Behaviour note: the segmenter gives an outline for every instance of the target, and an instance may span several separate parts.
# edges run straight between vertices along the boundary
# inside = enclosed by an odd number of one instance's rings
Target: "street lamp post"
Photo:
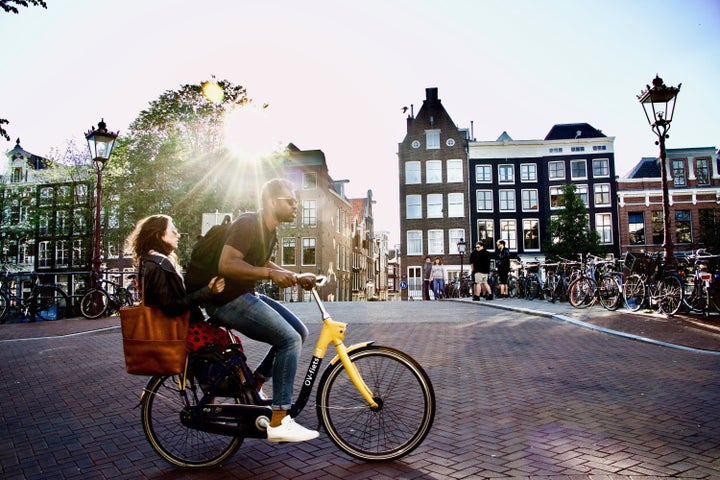
[[[658,138],[655,145],[659,145],[659,156],[661,167],[662,199],[664,232],[663,241],[664,256],[666,265],[675,265],[674,246],[671,227],[668,182],[665,141],[669,137],[668,133],[674,112],[676,99],[680,90],[681,84],[676,87],[668,87],[657,74],[653,82],[653,86],[647,85],[645,90],[637,97],[643,108],[650,126]]]
[[[97,129],[91,129],[85,134],[92,161],[93,168],[97,174],[97,182],[96,191],[94,237],[91,280],[91,286],[95,286],[100,278],[101,256],[101,208],[103,171],[109,159],[113,149],[119,132],[109,132],[103,118],[98,124]]]
[[[463,264],[464,256],[466,252],[466,243],[462,237],[458,243],[457,242],[457,247],[458,253],[460,257],[460,264],[461,268],[460,271],[460,275],[458,283],[458,297],[461,297],[462,293],[460,289],[462,285],[463,273]]]

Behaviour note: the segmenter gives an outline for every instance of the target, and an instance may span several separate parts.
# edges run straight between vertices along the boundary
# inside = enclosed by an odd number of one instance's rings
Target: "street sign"
[[[400,284],[400,288],[403,289],[407,289],[408,285],[407,282],[403,281],[401,281]]]

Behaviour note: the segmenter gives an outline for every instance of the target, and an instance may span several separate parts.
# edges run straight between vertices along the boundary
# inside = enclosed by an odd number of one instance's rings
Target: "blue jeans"
[[[223,323],[252,339],[273,345],[255,372],[265,378],[273,378],[273,394],[272,407],[285,410],[291,408],[293,396],[293,383],[296,375],[301,347],[308,334],[308,330],[299,318],[278,302],[262,294],[246,293],[219,308],[215,315]]]
[[[434,279],[433,282],[433,289],[434,295],[436,300],[441,297],[439,295],[445,296],[445,284],[444,279]]]

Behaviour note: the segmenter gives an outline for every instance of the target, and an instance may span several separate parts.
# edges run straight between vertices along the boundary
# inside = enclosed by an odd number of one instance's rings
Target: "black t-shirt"
[[[276,241],[276,232],[268,230],[258,213],[245,213],[236,219],[230,227],[225,244],[230,246],[243,253],[245,261],[254,266],[264,266],[270,257]],[[227,278],[225,289],[219,296],[219,303],[224,304],[236,298],[240,295],[255,290],[256,280],[238,280]]]
[[[481,273],[488,274],[490,271],[490,254],[485,248],[479,251],[475,250],[471,253],[469,261],[473,267],[473,273]]]

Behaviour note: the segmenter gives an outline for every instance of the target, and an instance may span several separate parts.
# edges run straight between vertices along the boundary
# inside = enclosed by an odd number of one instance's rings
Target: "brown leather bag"
[[[169,317],[158,307],[144,305],[144,288],[143,287],[142,303],[138,306],[121,308],[120,312],[123,341],[123,347],[127,373],[139,375],[167,375],[180,373],[184,370],[186,359],[186,339],[188,330],[190,315],[189,311],[177,317]]]

